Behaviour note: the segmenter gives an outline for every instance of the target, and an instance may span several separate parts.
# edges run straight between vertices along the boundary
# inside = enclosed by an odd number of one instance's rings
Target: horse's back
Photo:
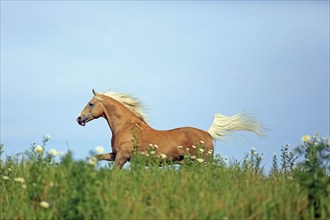
[[[166,142],[171,142],[170,146],[171,145],[175,145],[184,147],[189,148],[193,146],[197,146],[200,145],[206,148],[207,149],[212,149],[213,151],[213,144],[212,139],[208,132],[205,131],[197,128],[191,127],[180,127],[182,128],[177,128],[169,130],[155,130],[156,134],[156,136],[160,137]]]

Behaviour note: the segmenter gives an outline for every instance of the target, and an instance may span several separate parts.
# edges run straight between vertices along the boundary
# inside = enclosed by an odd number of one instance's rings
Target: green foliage
[[[298,163],[295,171],[295,175],[303,189],[307,190],[308,196],[309,207],[314,214],[314,217],[317,218],[324,216],[324,212],[329,213],[329,200],[330,178],[329,174],[330,168],[330,147],[326,141],[326,139],[315,136],[306,141],[294,150],[305,159],[302,162]],[[328,201],[324,202],[324,198],[328,198]]]
[[[278,162],[276,153],[274,153],[272,159],[272,166],[270,172],[271,175],[277,175],[278,173]]]
[[[261,173],[263,172],[263,168],[261,167],[261,163],[263,158],[263,154],[258,153],[255,148],[251,148],[250,152],[246,153],[244,158],[243,163],[242,165],[244,170],[249,171],[251,171],[257,173]]]
[[[282,160],[281,167],[281,172],[283,172],[285,174],[289,174],[292,170],[294,165],[297,158],[297,156],[295,156],[293,150],[289,151],[289,146],[288,144],[284,146],[282,146],[281,151],[281,162]]]
[[[294,152],[304,158],[297,164],[291,166],[292,158],[289,153],[285,153],[288,157],[282,155],[280,171],[277,165],[277,157],[273,156],[273,167],[269,175],[264,174],[262,163],[262,154],[253,149],[247,154],[242,162],[235,160],[229,162],[225,156],[218,154],[210,161],[205,157],[202,144],[196,147],[200,154],[195,158],[187,154],[181,166],[168,163],[159,168],[160,158],[154,153],[156,146],[151,146],[146,155],[133,151],[130,168],[120,171],[96,166],[88,160],[74,160],[72,152],[68,152],[60,157],[45,152],[47,141],[44,137],[43,146],[32,145],[28,152],[12,157],[8,156],[5,160],[1,161],[0,196],[1,219],[313,219],[317,218],[324,219],[329,218],[329,148],[326,141],[320,142],[312,141],[306,142]],[[0,145],[1,155],[3,149]]]

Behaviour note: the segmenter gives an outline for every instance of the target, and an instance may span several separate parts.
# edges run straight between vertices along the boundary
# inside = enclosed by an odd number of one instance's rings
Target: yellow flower
[[[25,182],[24,178],[20,177],[16,177],[18,178],[14,178],[14,181],[20,183],[24,183]]]
[[[41,201],[40,204],[41,207],[45,208],[49,208],[49,203],[45,201]]]
[[[305,142],[309,142],[311,140],[311,136],[307,135],[305,135],[302,137],[302,141]]]
[[[57,152],[56,151],[55,149],[51,149],[49,153],[51,155],[55,156]]]
[[[40,155],[43,151],[43,150],[42,146],[38,145],[38,147],[37,145],[35,149]]]
[[[99,146],[95,148],[96,152],[99,153],[103,153],[104,150],[102,146]]]

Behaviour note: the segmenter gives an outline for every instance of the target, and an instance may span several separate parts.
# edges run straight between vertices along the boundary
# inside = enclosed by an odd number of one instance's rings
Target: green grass
[[[29,152],[20,157],[7,157],[1,164],[0,194],[1,212],[1,219],[313,219],[317,218],[324,219],[329,218],[329,173],[324,173],[317,177],[314,182],[321,182],[325,184],[317,197],[317,208],[310,198],[311,186],[305,183],[302,177],[305,171],[297,168],[283,173],[280,168],[265,176],[261,169],[246,160],[242,163],[234,162],[227,164],[221,157],[217,157],[212,163],[192,163],[188,161],[182,166],[169,166],[162,168],[155,166],[144,168],[145,159],[137,158],[133,160],[130,169],[125,169],[121,171],[113,171],[109,168],[96,168],[87,161],[74,160],[71,153],[67,153],[57,160],[51,155],[38,154],[33,146]],[[43,200],[49,204],[48,208],[40,206]]]

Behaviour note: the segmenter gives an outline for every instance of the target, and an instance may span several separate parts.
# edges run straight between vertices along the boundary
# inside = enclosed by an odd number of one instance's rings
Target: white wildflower
[[[149,146],[152,147],[153,147],[153,144],[150,143]]]
[[[192,145],[192,148],[196,149],[196,146]]]
[[[200,148],[199,150],[202,154],[204,151],[204,149]]]
[[[204,141],[200,140],[200,143],[203,144],[204,144]]]
[[[92,167],[93,166],[96,164],[96,161],[90,160],[89,163]]]
[[[47,134],[43,136],[43,138],[46,142],[47,141],[51,139],[51,135]]]
[[[178,146],[179,149],[182,149],[184,147],[182,146]]]
[[[66,154],[63,152],[57,152],[57,154],[55,155],[60,156],[64,156]]]
[[[191,149],[187,148],[186,147],[186,151],[189,151]]]
[[[155,148],[158,149],[158,145],[154,145]]]
[[[150,151],[149,153],[153,155],[154,153],[155,155],[156,151]]]
[[[165,159],[167,157],[166,154],[161,153],[160,155],[162,159]]]
[[[202,158],[197,158],[197,160],[199,163],[203,163],[204,161],[204,159]]]
[[[37,145],[35,149],[40,155],[43,151],[43,150],[42,146],[38,145],[38,147]]]
[[[309,135],[305,135],[301,138],[302,140],[302,142],[309,142],[311,140],[311,136]]]
[[[20,177],[16,177],[18,178],[14,178],[14,181],[20,183],[24,183],[25,182],[24,178]]]
[[[89,160],[89,164],[93,166],[96,164],[97,160],[97,159],[98,158],[94,157]]]
[[[55,156],[56,156],[56,152],[57,153],[55,149],[51,149],[49,152],[50,155]]]
[[[97,146],[95,149],[97,153],[103,153],[104,152],[104,148],[101,146]]]
[[[49,203],[45,201],[41,201],[40,204],[41,207],[45,208],[49,208]]]
[[[11,179],[7,176],[2,176],[2,179],[4,180],[8,180]]]
[[[196,159],[198,157],[194,156],[189,157],[192,159]]]

